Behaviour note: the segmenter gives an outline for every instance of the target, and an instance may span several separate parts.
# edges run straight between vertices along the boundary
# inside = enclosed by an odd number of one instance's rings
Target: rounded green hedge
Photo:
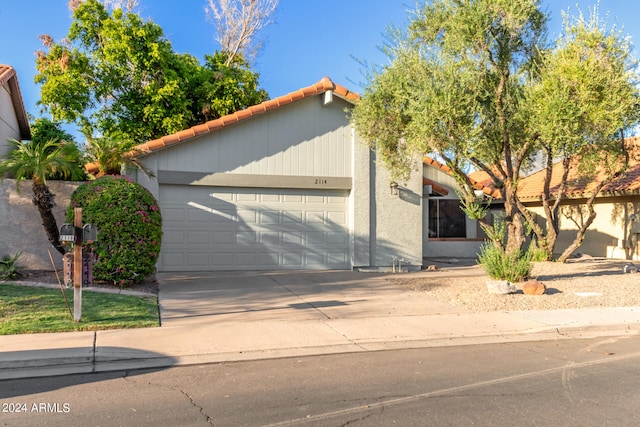
[[[98,229],[98,239],[93,245],[96,261],[93,267],[93,278],[97,281],[107,281],[122,287],[131,286],[153,275],[159,254],[162,234],[162,219],[157,201],[147,189],[125,177],[119,176],[105,176],[79,186],[71,196],[71,202],[66,214],[66,221],[73,223],[74,208],[78,207],[82,208],[83,223],[93,223]]]

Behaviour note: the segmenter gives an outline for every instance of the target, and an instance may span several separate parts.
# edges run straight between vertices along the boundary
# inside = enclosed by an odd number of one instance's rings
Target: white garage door
[[[348,193],[343,190],[298,190],[238,188],[168,185],[160,185],[160,204],[163,217],[163,239],[159,268],[163,271],[263,270],[276,269],[350,269],[348,221]]]

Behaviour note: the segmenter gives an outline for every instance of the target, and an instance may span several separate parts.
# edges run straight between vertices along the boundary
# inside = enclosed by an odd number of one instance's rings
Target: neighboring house
[[[14,68],[8,65],[0,64],[0,157],[8,152],[7,140],[12,138],[19,140],[29,140],[31,136],[28,119],[21,94],[16,73]]]
[[[163,241],[158,267],[160,271],[389,268],[402,263],[404,269],[421,269],[423,256],[448,256],[443,252],[423,253],[431,247],[423,244],[429,226],[424,189],[443,192],[438,183],[450,185],[439,176],[423,176],[422,162],[416,161],[413,176],[396,187],[392,186],[390,173],[377,165],[375,154],[356,134],[347,114],[360,96],[326,78],[313,85],[192,128],[139,145],[140,159],[156,176],[150,179],[140,171],[129,171],[129,175],[149,189],[159,201],[163,217]],[[468,240],[480,237],[471,225]],[[96,165],[87,165],[88,172],[96,172]],[[426,178],[435,181],[426,187],[422,180]],[[446,243],[445,236],[437,243]]]
[[[598,194],[593,207],[597,214],[595,221],[587,230],[582,243],[577,252],[593,256],[619,259],[636,260],[640,259],[639,237],[640,231],[640,162],[636,156],[632,155],[627,173],[607,184]],[[569,246],[576,236],[577,226],[585,216],[583,209],[586,201],[593,193],[599,174],[595,175],[593,179],[576,180],[576,172],[580,165],[572,165],[569,177],[569,186],[561,208],[560,231],[555,249],[557,256]],[[539,217],[538,222],[544,224],[545,219],[541,201],[541,195],[543,191],[544,169],[521,180],[518,189],[519,197],[527,207]],[[561,166],[559,163],[554,166],[550,190],[552,195],[557,191],[561,175]],[[630,144],[640,149],[640,138],[635,137]]]
[[[42,227],[42,221],[32,200],[31,180],[26,180],[21,183],[20,192],[16,192],[16,183],[14,179],[3,179],[0,185],[0,250],[0,256],[22,253],[18,264],[27,269],[52,269],[48,250],[51,246]],[[31,134],[28,120],[15,71],[11,66],[0,64],[0,157],[8,152],[7,140],[11,138],[19,140],[31,140]],[[56,198],[57,205],[54,209],[54,213],[58,221],[62,221],[64,217],[64,211],[68,205],[70,195],[78,184],[61,181],[50,181],[49,185]],[[61,259],[54,250],[54,261],[61,267]]]

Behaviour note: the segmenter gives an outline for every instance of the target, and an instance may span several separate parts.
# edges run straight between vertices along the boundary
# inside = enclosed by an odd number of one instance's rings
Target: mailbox
[[[60,241],[64,243],[67,242],[74,242],[75,240],[75,232],[74,227],[72,224],[66,223],[64,224],[63,224],[60,230]]]
[[[85,224],[83,227],[83,241],[88,243],[92,243],[97,240],[97,235],[98,231],[96,226],[92,224]]]

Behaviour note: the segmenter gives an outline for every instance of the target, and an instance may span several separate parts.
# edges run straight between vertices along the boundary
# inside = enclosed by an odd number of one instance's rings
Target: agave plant
[[[0,261],[0,279],[5,280],[12,280],[18,278],[20,275],[20,266],[17,265],[17,262],[20,257],[22,253],[18,252],[15,256],[4,255]]]

